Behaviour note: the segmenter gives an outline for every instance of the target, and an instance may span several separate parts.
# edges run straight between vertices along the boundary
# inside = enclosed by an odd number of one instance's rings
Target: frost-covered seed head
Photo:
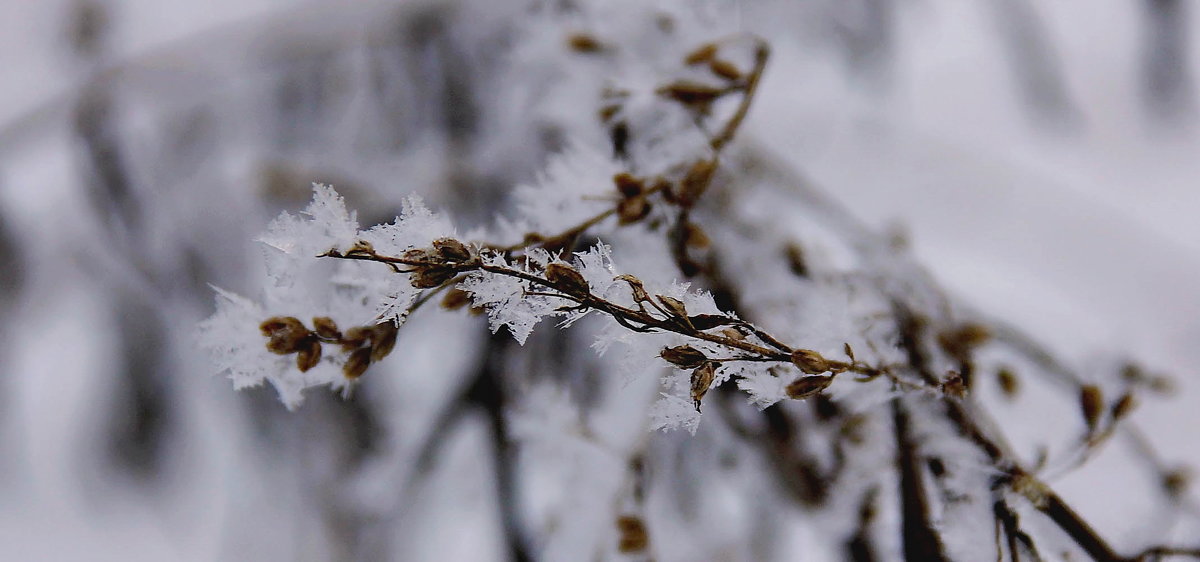
[[[342,336],[335,321],[328,317],[313,317],[314,330],[320,338],[328,340],[340,340]]]
[[[810,374],[819,374],[830,370],[831,366],[829,362],[819,353],[815,351],[803,349],[795,350],[791,355],[791,362],[803,372]]]
[[[449,261],[464,262],[470,260],[472,255],[469,249],[461,242],[452,238],[440,238],[433,241],[433,246],[440,257]]]
[[[703,352],[688,345],[682,345],[680,346],[664,348],[660,353],[660,357],[672,364],[683,369],[691,369],[699,366],[709,359]]]
[[[584,277],[576,270],[570,266],[558,263],[552,263],[547,265],[544,273],[547,280],[558,290],[566,294],[574,296],[584,296],[590,294],[590,289]]]
[[[305,372],[318,364],[322,356],[322,347],[319,341],[313,340],[309,340],[299,351],[297,355],[297,367],[301,372]]]
[[[786,392],[789,398],[796,399],[804,399],[815,395],[831,385],[834,377],[825,375],[817,376],[805,376],[801,377],[786,386]]]
[[[719,363],[708,361],[693,370],[690,380],[690,389],[693,402],[697,412],[701,411],[701,403],[703,398],[712,384]]]

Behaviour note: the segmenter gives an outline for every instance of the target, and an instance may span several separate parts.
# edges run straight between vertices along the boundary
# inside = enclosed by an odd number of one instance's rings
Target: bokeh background
[[[572,13],[571,3],[466,0],[355,3],[266,0],[204,2],[0,1],[0,516],[0,558],[16,560],[507,559],[490,458],[488,424],[470,415],[447,431],[436,469],[416,491],[406,488],[426,437],[444,420],[479,356],[480,326],[467,318],[442,318],[430,329],[402,334],[394,377],[368,381],[352,403],[314,392],[303,409],[289,414],[266,388],[235,393],[194,347],[195,324],[213,310],[209,284],[245,291],[260,268],[252,240],[278,211],[302,207],[312,180],[334,183],[368,225],[391,218],[401,198],[413,190],[471,220],[481,221],[503,205],[508,186],[533,178],[545,156],[562,145],[554,107],[535,95],[560,59],[535,54],[560,47],[564,26],[532,34],[530,5]],[[1025,331],[1083,370],[1127,358],[1176,377],[1178,395],[1141,408],[1137,418],[1161,453],[1173,462],[1200,466],[1196,405],[1200,394],[1200,101],[1196,87],[1200,10],[1185,0],[986,0],[769,0],[662,4],[663,11],[698,10],[718,28],[755,32],[770,41],[774,55],[740,141],[768,149],[868,224],[906,237],[913,253],[952,294]],[[1122,533],[1124,504],[1137,505],[1141,492],[1100,496],[1087,473],[1055,483],[1102,529]],[[564,18],[586,28],[587,15]],[[1121,479],[1118,464],[1102,477]]]

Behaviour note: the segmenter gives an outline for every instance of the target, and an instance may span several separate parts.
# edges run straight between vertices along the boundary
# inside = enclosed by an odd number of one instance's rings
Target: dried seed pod
[[[583,276],[579,272],[569,265],[558,263],[551,263],[546,266],[545,273],[546,279],[558,290],[569,295],[580,297],[590,294],[590,288]]]
[[[623,172],[614,175],[613,180],[615,185],[622,196],[627,198],[636,196],[642,194],[645,188],[644,182],[640,179],[627,172]]]
[[[707,189],[717,168],[716,158],[696,160],[689,169],[680,183],[676,197],[678,204],[684,207],[690,207],[696,203]]]
[[[1173,497],[1181,497],[1189,488],[1192,478],[1191,474],[1186,467],[1172,470],[1162,473],[1162,484],[1167,493]]]
[[[694,65],[707,62],[713,59],[718,50],[718,46],[714,43],[706,43],[687,54],[684,59],[684,63],[688,65]]]
[[[706,330],[720,326],[724,326],[736,323],[736,319],[725,315],[715,314],[701,314],[688,317],[693,327],[699,330]]]
[[[398,329],[392,321],[387,321],[377,324],[373,328],[373,333],[371,351],[371,358],[372,362],[376,362],[384,358],[393,350],[398,333]]]
[[[1121,397],[1111,408],[1110,412],[1114,421],[1122,419],[1130,413],[1137,405],[1135,396],[1130,392],[1126,392]]]
[[[270,335],[265,347],[272,353],[284,355],[299,351],[313,336],[299,320],[291,317],[269,319],[260,326],[260,331]]]
[[[740,79],[742,74],[736,65],[728,61],[720,59],[714,58],[708,62],[711,71],[716,75],[731,81]]]
[[[789,243],[786,248],[786,256],[789,267],[792,273],[801,278],[810,278],[810,272],[803,247],[797,243]]]
[[[1020,389],[1020,382],[1018,378],[1012,371],[1007,368],[1001,368],[997,373],[997,380],[1000,388],[1006,397],[1012,398],[1016,396]]]
[[[723,89],[700,83],[682,80],[669,84],[658,89],[656,93],[702,112],[706,112],[713,101],[725,93]]]
[[[621,110],[621,106],[617,104],[609,104],[611,105],[606,105],[600,109],[599,114],[600,120],[606,123],[611,120]]]
[[[322,346],[319,341],[313,340],[300,349],[297,355],[297,366],[300,372],[305,372],[318,364],[322,355]]]
[[[471,257],[471,253],[467,246],[455,239],[451,238],[440,238],[433,241],[433,246],[439,256],[447,260],[461,262],[468,261]]]
[[[785,390],[789,398],[796,399],[804,399],[810,397],[819,393],[831,385],[834,377],[826,375],[818,375],[816,376],[803,376],[788,384]]]
[[[447,310],[457,310],[471,303],[470,294],[460,289],[452,288],[446,292],[440,302],[440,306]]]
[[[630,554],[644,551],[648,545],[648,534],[645,526],[641,518],[631,515],[623,515],[618,517],[616,523],[619,533],[619,537],[618,550],[624,554]]]
[[[740,331],[734,328],[730,327],[726,327],[719,331],[720,335],[736,341],[741,341],[745,340],[746,336]]]
[[[314,330],[320,338],[330,340],[340,340],[342,336],[335,321],[328,317],[313,317]]]
[[[942,388],[943,392],[952,397],[959,398],[964,398],[967,393],[966,383],[961,374],[955,371],[951,371],[945,381],[942,382]]]
[[[435,250],[431,248],[414,248],[405,251],[402,255],[402,258],[407,261],[430,263],[438,262],[438,256]]]
[[[617,209],[618,222],[622,225],[627,225],[635,223],[646,217],[650,212],[652,208],[652,204],[640,195],[635,197],[625,198],[618,202]]]
[[[346,363],[343,366],[343,373],[346,378],[353,380],[359,378],[365,371],[371,362],[371,350],[368,346],[354,350],[349,356]]]
[[[651,300],[640,279],[628,274],[623,274],[616,277],[614,279],[624,281],[630,285],[633,296],[635,302],[646,302]]]
[[[269,318],[260,324],[260,330],[263,336],[271,336],[277,332],[286,330],[293,331],[308,331],[301,321],[294,317],[280,317],[278,316]]]
[[[1086,424],[1090,432],[1095,430],[1098,425],[1100,417],[1103,411],[1103,395],[1101,389],[1094,385],[1086,385],[1081,388],[1079,397],[1081,410]]]
[[[812,350],[798,349],[791,354],[791,362],[799,368],[803,372],[810,374],[819,374],[831,370],[831,364],[819,353]]]
[[[678,367],[685,369],[691,369],[700,366],[708,360],[708,357],[701,351],[694,348],[689,345],[683,345],[681,346],[664,348],[660,353],[660,357]]]
[[[687,319],[688,315],[684,303],[672,297],[661,295],[656,295],[657,300],[675,317]]]
[[[567,44],[570,49],[580,53],[591,54],[600,52],[604,50],[604,45],[595,37],[586,33],[574,33],[567,37]]]
[[[373,335],[373,331],[371,327],[355,326],[346,331],[342,338],[341,344],[344,350],[348,351],[359,347],[369,342]]]
[[[855,355],[853,349],[848,342],[844,344],[844,352],[849,358],[852,362],[856,361]]]
[[[711,240],[700,226],[690,221],[683,225],[684,232],[683,233],[684,244],[689,248],[702,249],[708,248],[711,244]]]
[[[438,287],[445,283],[454,277],[456,272],[453,268],[445,267],[430,266],[428,267],[423,267],[414,272],[410,276],[410,283],[414,288],[425,289]]]
[[[695,368],[691,374],[691,395],[697,412],[700,412],[702,400],[712,384],[715,377],[715,373],[719,364],[715,362],[709,361]]]

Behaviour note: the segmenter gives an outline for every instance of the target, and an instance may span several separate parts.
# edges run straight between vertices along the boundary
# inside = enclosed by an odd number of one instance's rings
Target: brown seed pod
[[[1090,432],[1095,430],[1098,425],[1100,417],[1103,411],[1103,395],[1101,389],[1094,385],[1086,385],[1081,388],[1079,397],[1081,410],[1086,424]]]
[[[621,106],[617,104],[609,104],[611,105],[606,105],[600,109],[599,114],[600,120],[606,123],[611,120],[621,110]]]
[[[849,358],[852,362],[856,361],[855,355],[853,349],[848,342],[844,344],[844,352]]]
[[[705,330],[721,326],[726,326],[732,324],[737,323],[737,320],[729,316],[718,314],[702,314],[689,316],[689,321],[696,330]]]
[[[1137,403],[1135,396],[1129,392],[1125,392],[1120,398],[1111,408],[1110,412],[1114,421],[1119,420],[1127,416],[1136,407]]]
[[[657,89],[658,94],[671,99],[696,111],[707,113],[713,102],[725,93],[723,89],[700,83],[680,80]]]
[[[707,249],[711,244],[711,240],[700,226],[690,221],[684,224],[684,234],[683,232],[684,243],[687,247],[697,249]]]
[[[685,369],[692,369],[700,366],[708,360],[708,357],[701,351],[694,348],[689,345],[683,345],[681,346],[664,348],[660,353],[660,357],[678,367]]]
[[[686,319],[688,316],[684,303],[679,300],[672,297],[661,295],[656,295],[657,300],[663,305],[672,316]]]
[[[454,277],[456,272],[453,268],[433,266],[427,266],[419,269],[410,275],[410,283],[415,288],[422,289],[435,288],[440,286]]]
[[[722,78],[732,81],[741,78],[742,74],[740,70],[732,63],[725,60],[713,58],[709,62],[709,67],[712,72]]]
[[[460,289],[452,288],[446,292],[440,302],[440,306],[447,310],[457,310],[471,303],[470,294]]]
[[[623,197],[629,198],[639,195],[644,191],[645,187],[644,182],[640,179],[627,172],[623,172],[614,175],[613,180],[616,187]]]
[[[451,238],[440,238],[433,241],[433,246],[440,257],[450,261],[462,262],[467,261],[471,258],[471,253],[468,247],[458,240]]]
[[[1017,376],[1008,368],[1001,368],[997,373],[997,381],[1001,390],[1006,397],[1014,398],[1020,390],[1020,382]]]
[[[359,347],[369,342],[373,335],[373,331],[371,327],[358,326],[348,329],[343,336],[341,343],[344,350],[348,351]]]
[[[713,59],[718,50],[718,46],[713,43],[706,43],[687,54],[684,59],[684,63],[688,65],[694,65],[707,62]]]
[[[320,338],[331,340],[340,340],[342,336],[335,321],[328,317],[313,317],[314,330]]]
[[[393,350],[397,337],[398,329],[392,321],[387,321],[377,324],[373,328],[373,333],[371,351],[371,358],[372,362],[376,362],[384,358]]]
[[[431,248],[414,248],[405,251],[402,255],[402,258],[407,261],[430,263],[438,262],[438,256],[435,250]]]
[[[365,371],[371,362],[371,349],[368,347],[363,347],[352,352],[343,366],[343,373],[346,378],[353,380],[359,378]]]
[[[615,279],[624,281],[630,285],[633,296],[635,302],[646,302],[651,300],[640,279],[628,274],[623,274],[616,277]]]
[[[273,317],[260,325],[260,330],[269,337],[266,347],[270,352],[282,355],[289,354],[300,350],[313,336],[299,320],[293,317]]]
[[[676,197],[678,204],[684,207],[691,207],[696,203],[707,189],[717,168],[716,158],[696,160],[689,169],[680,183]]]
[[[799,368],[802,372],[810,374],[819,374],[831,370],[831,364],[819,353],[812,350],[798,349],[791,354],[791,362]]]
[[[810,278],[810,272],[805,255],[804,249],[799,243],[791,243],[787,245],[785,252],[788,264],[792,273],[801,278]]]
[[[319,341],[312,340],[300,349],[297,355],[297,367],[301,372],[305,372],[318,364],[322,355],[322,346]]]
[[[618,549],[621,553],[628,554],[644,551],[648,545],[648,534],[645,526],[641,518],[631,515],[623,515],[618,517],[616,523],[619,533],[619,538]]]
[[[603,51],[605,47],[602,42],[592,35],[585,33],[574,33],[567,37],[567,44],[570,49],[579,53],[592,54]]]
[[[719,366],[717,362],[708,361],[693,370],[690,381],[691,385],[691,395],[697,412],[700,412],[702,400],[709,389],[715,377],[716,368]]]
[[[546,279],[558,290],[569,295],[580,297],[590,294],[590,289],[585,279],[579,272],[569,265],[558,263],[552,263],[546,266],[545,274]]]
[[[949,396],[957,398],[964,398],[967,393],[966,383],[961,374],[955,371],[951,371],[946,379],[942,383],[942,390]]]
[[[810,397],[819,393],[832,384],[833,380],[833,376],[821,375],[816,376],[803,376],[790,383],[785,389],[789,398],[796,399],[804,399]]]
[[[626,198],[618,202],[617,209],[618,223],[622,225],[627,225],[635,223],[646,217],[650,212],[652,208],[651,203],[641,196]]]

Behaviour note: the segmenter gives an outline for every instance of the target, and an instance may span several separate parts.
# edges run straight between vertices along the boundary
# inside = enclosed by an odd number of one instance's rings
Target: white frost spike
[[[284,212],[271,223],[266,234],[258,239],[262,242],[293,257],[314,257],[330,249],[347,250],[355,243],[358,235],[358,226],[356,213],[348,211],[343,198],[330,186],[313,183],[313,200],[303,212],[309,219]]]
[[[396,217],[392,223],[378,225],[362,233],[360,238],[371,244],[378,253],[385,255],[399,256],[406,250],[416,247],[428,247],[434,239],[445,237],[455,237],[455,230],[449,219],[428,209],[420,197],[411,195],[403,201],[400,215]]]
[[[661,397],[653,406],[651,412],[651,429],[665,431],[681,427],[687,430],[694,435],[697,431],[700,420],[701,414],[696,411],[694,403],[688,399],[666,393],[661,393]]]

